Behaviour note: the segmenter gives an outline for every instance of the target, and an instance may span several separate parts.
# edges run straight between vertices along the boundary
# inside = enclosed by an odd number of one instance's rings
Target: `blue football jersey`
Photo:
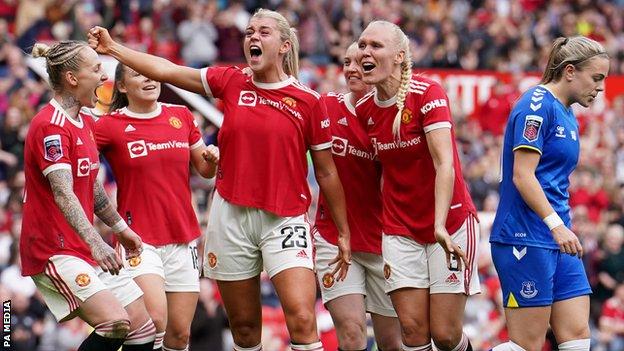
[[[513,182],[514,151],[520,148],[525,148],[538,151],[541,155],[535,174],[550,204],[562,219],[567,227],[571,226],[568,188],[570,175],[577,166],[579,155],[579,140],[578,123],[571,109],[564,106],[552,93],[542,86],[536,86],[524,93],[511,112],[506,128],[502,156],[502,177],[500,189],[500,201],[491,233],[490,242],[557,249],[558,247],[549,230],[540,217],[525,203]]]

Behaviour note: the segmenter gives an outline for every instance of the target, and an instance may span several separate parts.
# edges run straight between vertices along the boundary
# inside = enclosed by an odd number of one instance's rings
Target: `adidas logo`
[[[131,132],[136,130],[136,128],[135,128],[130,124],[128,124],[124,131],[127,132]]]
[[[79,136],[76,143],[76,145],[83,145],[83,143],[81,139],[80,138]]]
[[[450,284],[458,284],[460,282],[455,273],[452,273],[446,278],[445,283]]]
[[[339,122],[336,123],[346,126],[348,126],[348,122],[346,117],[344,117],[337,121]]]
[[[308,259],[309,257],[305,251],[306,250],[302,250],[297,253],[296,257],[303,258],[304,258]]]
[[[370,118],[369,116],[368,123],[367,121],[368,125],[374,125],[374,123],[371,116]]]

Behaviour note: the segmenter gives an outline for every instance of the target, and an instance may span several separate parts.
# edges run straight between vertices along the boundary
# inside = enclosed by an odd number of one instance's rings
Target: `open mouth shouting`
[[[372,72],[376,67],[377,66],[373,63],[369,62],[363,62],[362,65],[362,69],[364,73],[364,74],[368,74]]]
[[[261,56],[262,56],[262,50],[258,45],[252,44],[250,47],[249,51],[250,53],[250,57],[251,61],[255,62],[259,61]]]

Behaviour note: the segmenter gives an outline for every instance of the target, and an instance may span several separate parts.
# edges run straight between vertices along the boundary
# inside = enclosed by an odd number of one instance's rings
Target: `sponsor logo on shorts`
[[[335,281],[333,275],[329,273],[325,273],[322,279],[323,287],[327,289],[331,288],[334,284]]]
[[[301,258],[303,258],[308,259],[309,257],[305,251],[306,250],[301,250],[297,253],[296,257]]]
[[[170,125],[177,129],[179,129],[182,127],[182,123],[180,119],[176,117],[170,117],[169,120]]]
[[[140,264],[142,260],[140,256],[135,256],[137,257],[130,258],[128,261],[130,267],[135,267],[139,265]]]
[[[383,269],[384,277],[387,281],[391,275],[391,269],[389,265],[389,264],[385,263]]]
[[[90,278],[88,274],[84,273],[81,273],[77,275],[75,279],[76,284],[81,287],[84,287],[90,284]]]
[[[446,278],[445,283],[450,284],[459,284],[460,282],[456,274],[454,273],[452,273]]]
[[[210,268],[215,268],[217,264],[217,257],[214,253],[210,252],[209,254],[208,252],[208,263]]]
[[[404,108],[401,115],[401,119],[402,123],[407,124],[411,122],[413,118],[411,109],[405,108]]]
[[[533,281],[525,281],[522,283],[522,287],[520,292],[521,296],[525,298],[526,299],[530,299],[535,297],[538,293],[538,291],[535,286],[535,282]]]

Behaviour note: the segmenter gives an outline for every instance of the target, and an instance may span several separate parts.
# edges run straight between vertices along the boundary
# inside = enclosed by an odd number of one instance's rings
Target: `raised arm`
[[[182,89],[204,95],[207,94],[202,83],[201,70],[175,64],[163,58],[133,50],[113,41],[106,29],[98,26],[96,26],[89,31],[88,36],[89,45],[100,54],[110,55],[132,69],[145,76],[153,80],[165,83],[169,83]]]
[[[93,258],[104,271],[108,271],[112,274],[117,274],[122,266],[121,260],[112,247],[105,243],[88,219],[77,197],[73,191],[73,180],[71,170],[67,169],[59,169],[51,172],[47,175],[51,188],[55,202],[67,221],[74,230],[85,242],[91,250]]]

